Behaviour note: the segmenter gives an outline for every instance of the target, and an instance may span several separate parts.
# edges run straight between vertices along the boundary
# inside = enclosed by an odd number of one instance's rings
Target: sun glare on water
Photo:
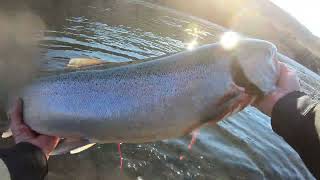
[[[232,49],[237,46],[237,43],[238,45],[240,39],[240,35],[238,33],[234,32],[226,32],[221,36],[220,43],[221,44],[223,48],[227,50]]]

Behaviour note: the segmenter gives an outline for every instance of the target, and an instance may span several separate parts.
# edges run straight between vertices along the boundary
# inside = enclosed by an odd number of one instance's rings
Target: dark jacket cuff
[[[43,180],[48,173],[48,169],[47,160],[44,154],[41,149],[36,146],[29,143],[20,143],[9,149],[3,150],[0,151],[0,157],[5,163],[8,168],[12,180]]]
[[[317,129],[315,123],[316,119],[315,117],[316,113],[320,113],[316,109],[318,103],[312,99],[304,93],[300,92],[292,92],[279,100],[276,104],[273,109],[271,122],[273,130],[278,134],[283,137],[286,142],[297,151],[303,161],[316,178],[320,178],[320,142]]]
[[[283,97],[277,102],[273,108],[272,115],[272,120],[271,122],[273,130],[285,139],[291,143],[292,141],[296,143],[300,139],[296,139],[296,138],[305,136],[314,138],[318,140],[315,127],[314,120],[314,113],[310,113],[314,108],[318,104],[303,92],[295,91]],[[301,139],[301,143],[305,143],[305,139]]]

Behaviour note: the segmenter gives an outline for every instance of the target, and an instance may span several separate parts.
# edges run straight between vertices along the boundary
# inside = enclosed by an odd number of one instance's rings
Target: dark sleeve
[[[320,142],[319,138],[320,130],[320,105],[305,94],[301,92],[293,92],[280,99],[273,108],[271,121],[273,130],[285,139],[285,141],[295,149],[310,171],[317,179],[320,179]]]
[[[10,174],[12,180],[43,180],[47,174],[48,170],[47,161],[45,156],[41,149],[29,143],[20,143],[9,149],[4,149],[0,150],[0,157],[4,162],[9,170]]]

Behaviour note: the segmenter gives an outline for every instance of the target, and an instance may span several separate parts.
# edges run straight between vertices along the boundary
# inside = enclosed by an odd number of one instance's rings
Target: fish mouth
[[[217,120],[219,120],[225,118],[225,117],[238,112],[242,110],[249,105],[253,103],[256,99],[256,94],[254,97],[253,95],[248,93],[245,88],[241,87],[238,85],[234,83],[233,83],[229,92],[226,93],[223,98],[221,98],[219,102],[218,101],[217,106],[223,106],[223,104],[229,100],[232,100],[230,106],[228,106],[227,110],[218,117]],[[255,93],[261,93],[259,89],[254,89],[257,87],[251,87],[252,93],[254,93],[254,91],[258,91]],[[251,84],[251,85],[255,86],[252,84]]]
[[[244,88],[239,86],[234,83],[232,83],[229,91],[225,93],[225,94],[215,105],[216,107],[220,107],[222,111],[221,111],[212,118],[212,117],[203,118],[206,120],[196,124],[190,128],[189,128],[184,132],[188,133],[200,127],[204,124],[214,124],[240,111],[241,111],[256,100],[256,97],[246,93]]]

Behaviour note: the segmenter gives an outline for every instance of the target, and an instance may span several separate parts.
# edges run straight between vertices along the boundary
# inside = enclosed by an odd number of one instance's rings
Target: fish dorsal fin
[[[39,73],[39,77],[43,77],[68,73],[71,72],[79,71],[98,70],[104,70],[114,68],[131,64],[137,64],[154,60],[160,58],[164,57],[166,56],[163,56],[159,57],[153,57],[142,60],[138,60],[125,62],[112,62],[105,60],[96,59],[92,58],[71,58],[66,68],[57,70],[43,70]]]
[[[138,61],[120,62],[113,62],[95,59],[89,60],[90,59],[75,58],[70,60],[68,65],[66,69],[65,70],[73,71],[77,71],[82,70],[80,71],[91,70],[101,70],[108,69],[116,67],[118,67],[130,64],[134,64],[142,62],[143,61]]]
[[[78,68],[90,66],[94,65],[103,64],[107,62],[99,59],[91,58],[71,58],[68,63],[67,67],[72,68]]]
[[[90,148],[96,144],[97,143],[93,143],[89,144],[85,145],[86,146],[79,147],[70,151],[70,154],[76,154],[86,150]]]
[[[90,65],[89,61],[87,61],[88,63],[83,62],[81,65],[82,58],[74,58],[70,60],[69,63],[66,68],[62,69],[54,70],[42,70],[39,75],[39,77],[44,77],[49,76],[63,74],[78,71],[98,70],[109,69],[115,67],[117,67],[127,65],[133,63],[139,63],[134,61],[130,62],[111,62],[99,60],[96,61],[92,60]]]

